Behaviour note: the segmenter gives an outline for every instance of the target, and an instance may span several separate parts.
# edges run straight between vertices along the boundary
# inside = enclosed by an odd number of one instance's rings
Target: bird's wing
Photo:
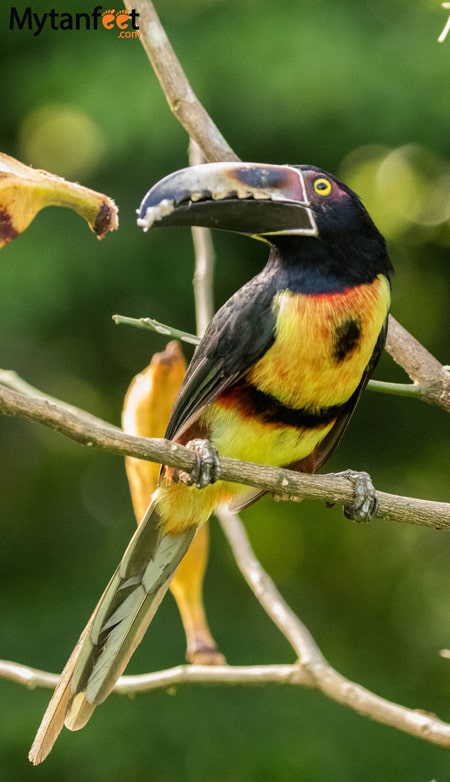
[[[276,317],[272,305],[275,291],[266,274],[262,273],[245,285],[220,308],[209,325],[200,344],[197,349],[189,366],[185,379],[173,409],[166,433],[167,439],[175,439],[197,419],[207,404],[214,400],[223,391],[228,388],[244,375],[248,370],[266,351],[274,342]]]

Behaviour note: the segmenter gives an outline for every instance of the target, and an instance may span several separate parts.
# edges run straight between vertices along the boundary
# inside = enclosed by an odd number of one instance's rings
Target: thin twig
[[[220,506],[215,513],[232,550],[233,555],[240,570],[247,583],[270,618],[291,644],[302,665],[307,668],[325,663],[325,659],[315,641],[308,630],[283,599],[272,580],[262,567],[254,553],[247,535],[238,515],[233,513],[225,506]]]
[[[245,666],[217,665],[213,666],[201,665],[180,665],[169,669],[138,675],[121,676],[114,687],[115,694],[128,695],[166,688],[177,684],[219,684],[234,685],[243,684],[247,685],[269,683],[282,684],[293,683],[305,686],[311,686],[311,676],[297,664],[290,665],[267,665]],[[59,681],[60,675],[29,667],[12,661],[0,660],[0,678],[23,684],[31,689],[36,688],[54,689]]]
[[[200,340],[197,336],[162,323],[153,318],[143,317],[138,319],[118,314],[111,316],[116,325],[128,325],[152,331],[164,336],[169,336],[173,338],[189,344],[197,345]]]
[[[194,226],[191,229],[195,255],[195,268],[193,281],[197,331],[199,335],[203,334],[214,313],[213,286],[214,254],[214,249],[210,229]],[[191,165],[197,165],[205,162],[203,154],[196,142],[191,139],[189,147],[189,159]]]
[[[429,386],[424,386],[417,383],[396,383],[384,381],[370,380],[367,386],[367,390],[375,392],[415,399],[435,404],[446,409],[445,397],[446,393],[444,389],[448,383],[450,372],[449,367],[444,367],[426,351],[434,363],[435,371],[433,375],[435,385]],[[148,317],[134,318],[116,314],[113,319],[117,325],[127,325],[152,331],[165,336],[169,336],[189,344],[198,345],[201,339],[194,334],[181,330]],[[199,247],[199,252],[204,256],[199,264],[201,268],[209,253],[207,246]],[[438,384],[442,383],[443,394],[436,394],[436,377]],[[202,271],[201,283],[203,288],[206,272]],[[204,294],[205,302],[209,303],[210,297]],[[193,280],[196,281],[196,275]],[[441,403],[444,398],[444,404]]]
[[[427,401],[426,399],[429,389],[412,383],[397,383],[385,381],[374,380],[370,380],[368,384],[367,389],[371,391],[388,395],[398,396],[420,400]]]

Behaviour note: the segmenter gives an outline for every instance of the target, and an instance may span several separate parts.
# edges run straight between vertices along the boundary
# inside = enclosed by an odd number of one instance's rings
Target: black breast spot
[[[341,363],[346,358],[355,350],[359,342],[361,331],[359,322],[349,318],[338,326],[335,333],[333,348],[333,357],[337,363]]]

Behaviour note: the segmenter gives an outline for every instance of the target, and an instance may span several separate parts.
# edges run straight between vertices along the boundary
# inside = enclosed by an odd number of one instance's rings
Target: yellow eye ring
[[[323,197],[329,196],[332,191],[332,183],[327,178],[323,177],[316,178],[313,183],[313,186],[315,193]]]

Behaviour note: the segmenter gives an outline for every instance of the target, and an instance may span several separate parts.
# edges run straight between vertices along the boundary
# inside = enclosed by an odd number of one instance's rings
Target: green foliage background
[[[395,267],[393,313],[444,363],[449,361],[450,41],[436,43],[447,17],[437,1],[293,0],[159,0],[157,8],[193,86],[226,137],[243,159],[273,162],[312,162],[342,176],[357,188],[388,236]],[[27,232],[1,252],[0,362],[40,388],[117,423],[128,382],[164,344],[157,336],[112,324],[112,314],[149,315],[191,331],[195,327],[191,292],[192,260],[189,231],[180,229],[143,234],[135,227],[135,209],[152,182],[186,163],[187,138],[170,114],[138,40],[119,40],[113,31],[10,31],[10,5],[3,3],[0,12],[0,58],[2,73],[0,149],[111,195],[120,206],[121,230],[98,244],[76,215],[55,209],[43,212]],[[0,680],[0,779],[80,782],[129,780],[223,782],[307,780],[442,782],[448,778],[449,753],[366,720],[312,692],[302,690],[186,688],[129,699],[111,697],[81,734],[63,733],[45,766],[33,770],[25,757],[49,695]],[[268,498],[245,513],[245,521],[258,555],[294,609],[303,617],[335,668],[388,698],[450,718],[450,667],[437,653],[450,645],[450,538],[446,534],[377,522],[360,528],[316,504],[276,504]],[[0,421],[0,617],[0,657],[51,670],[60,670],[132,531],[134,523],[121,459],[89,451],[38,427],[7,419]],[[388,491],[448,501],[449,429],[445,413],[417,402],[367,393],[342,446],[328,467],[369,469],[377,486]],[[231,663],[290,662],[293,654],[248,593],[214,521],[206,603],[214,633]],[[184,657],[184,641],[173,599],[167,598],[129,670],[137,672],[178,664]],[[264,264],[265,247],[235,235],[217,235],[216,297],[217,305]],[[92,11],[94,3],[34,0],[32,11]],[[378,378],[404,380],[387,356],[377,373]]]

